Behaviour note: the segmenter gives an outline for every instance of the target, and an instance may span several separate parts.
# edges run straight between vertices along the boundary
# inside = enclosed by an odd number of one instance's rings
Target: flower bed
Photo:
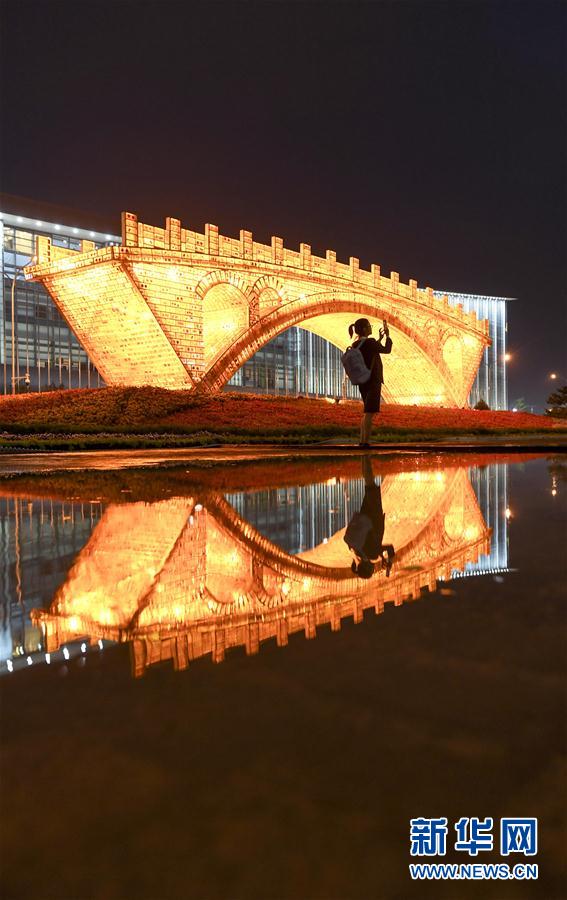
[[[155,388],[128,388],[111,387],[95,389],[67,390],[21,395],[0,398],[0,427],[8,427],[15,424],[48,430],[58,426],[68,429],[79,429],[83,426],[93,428],[124,427],[128,430],[133,426],[152,423],[186,406],[188,399],[187,393],[182,391],[171,391]]]
[[[358,428],[362,408],[360,402],[349,401],[338,404],[321,399],[292,398],[226,393],[207,398],[193,397],[185,391],[170,391],[149,387],[145,388],[110,388],[63,391],[0,398],[0,428],[11,433],[64,433],[85,434],[102,432],[132,434],[162,433],[185,434],[207,432],[212,435],[250,435],[258,439],[272,435],[299,434],[328,435],[352,433]],[[381,414],[375,417],[375,428],[380,432],[466,432],[541,431],[566,427],[564,421],[530,414],[466,409],[444,409],[414,406],[384,405]]]
[[[162,422],[175,426],[204,427],[213,431],[215,427],[277,431],[295,430],[299,428],[328,426],[332,428],[351,430],[359,426],[362,409],[361,402],[349,401],[338,404],[316,399],[294,399],[230,395],[206,400],[199,408],[186,408],[167,416]],[[375,416],[374,424],[379,430],[394,431],[436,431],[532,430],[537,431],[561,427],[561,423],[546,416],[500,411],[478,411],[470,409],[450,409],[384,404],[379,415]]]

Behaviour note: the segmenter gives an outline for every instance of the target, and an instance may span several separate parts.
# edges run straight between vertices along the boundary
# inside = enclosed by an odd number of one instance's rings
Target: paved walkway
[[[0,478],[23,473],[44,473],[57,471],[98,470],[112,470],[124,468],[138,468],[197,463],[215,463],[260,460],[271,458],[297,458],[361,454],[361,450],[354,443],[323,443],[303,445],[244,447],[228,445],[190,448],[48,452],[6,453],[0,454]],[[374,455],[429,453],[532,452],[554,454],[567,452],[567,435],[522,435],[517,438],[489,436],[465,436],[441,442],[376,444],[370,452]]]

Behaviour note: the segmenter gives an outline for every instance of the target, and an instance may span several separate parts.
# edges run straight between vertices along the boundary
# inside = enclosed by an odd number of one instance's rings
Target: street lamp
[[[504,360],[505,362],[509,362],[512,358],[512,354],[508,352],[507,351],[504,355]]]

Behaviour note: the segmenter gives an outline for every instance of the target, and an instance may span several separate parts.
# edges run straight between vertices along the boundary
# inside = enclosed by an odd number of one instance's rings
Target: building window
[[[15,248],[17,252],[30,256],[34,254],[34,238],[32,232],[19,231],[15,231]]]

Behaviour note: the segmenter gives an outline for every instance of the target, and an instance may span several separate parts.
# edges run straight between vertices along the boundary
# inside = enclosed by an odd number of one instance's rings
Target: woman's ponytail
[[[352,339],[353,334],[355,329],[354,324],[350,324],[348,329],[349,333],[349,335]]]

